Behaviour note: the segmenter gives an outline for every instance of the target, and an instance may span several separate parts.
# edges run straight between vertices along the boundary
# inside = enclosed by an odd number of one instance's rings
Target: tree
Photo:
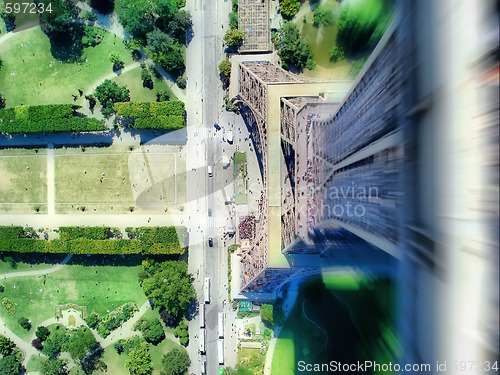
[[[186,312],[188,305],[195,297],[195,292],[191,281],[190,276],[187,272],[187,264],[182,261],[167,261],[160,264],[157,270],[153,273],[152,277],[148,278],[143,281],[142,287],[147,297],[153,299],[156,305],[163,307],[170,314],[175,317],[179,317]]]
[[[318,6],[314,11],[313,18],[313,25],[316,27],[323,26],[327,26],[333,24],[333,12],[329,10],[322,6]]]
[[[167,71],[171,73],[176,73],[185,68],[184,59],[182,54],[178,48],[172,48],[169,53],[165,55],[158,61],[163,68]]]
[[[109,56],[109,60],[113,63],[113,70],[115,71],[123,68],[124,67],[124,63],[121,59],[120,55],[116,52],[111,52]]]
[[[95,9],[99,12],[103,14],[107,14],[112,12],[114,8],[114,0],[90,0],[90,6]]]
[[[229,77],[231,72],[231,63],[229,60],[225,60],[221,62],[218,67],[221,74],[226,77]]]
[[[186,78],[183,76],[179,76],[178,78],[177,76],[176,82],[177,86],[182,89],[185,89],[187,84]]]
[[[189,367],[191,362],[188,355],[186,351],[182,349],[174,348],[165,355],[162,360],[162,364],[163,370],[161,373],[163,375],[183,375],[187,371]]]
[[[4,94],[0,92],[0,109],[2,109],[6,107],[6,99]]]
[[[282,29],[279,32],[280,37],[278,54],[286,65],[293,64],[300,70],[307,66],[311,66],[311,64],[308,60],[312,60],[312,52],[307,42],[300,38],[299,28],[293,22],[286,22]]]
[[[179,42],[184,43],[187,31],[192,27],[192,18],[190,12],[184,10],[180,10],[174,15],[168,26],[172,36]]]
[[[59,327],[55,330],[54,330],[44,343],[44,347],[42,352],[49,357],[56,358],[65,346],[68,340],[66,329],[63,327]]]
[[[82,14],[81,18],[88,21],[93,21],[97,20],[97,18],[95,14],[90,11],[86,11]]]
[[[31,328],[31,322],[25,317],[20,317],[18,321],[22,328],[23,328],[29,331]]]
[[[280,0],[280,11],[284,18],[291,19],[298,11],[300,7],[300,1],[296,0]]]
[[[161,342],[165,338],[165,334],[161,325],[158,319],[149,319],[141,318],[134,326],[134,330],[140,330],[143,335],[144,339],[148,342],[152,343],[155,345]]]
[[[50,335],[50,330],[43,326],[38,326],[37,329],[35,333],[36,337],[42,341],[42,342],[46,340]]]
[[[361,51],[362,52],[375,47],[378,42],[389,25],[391,14],[385,1],[377,0],[362,0],[354,2],[345,2],[340,9],[338,23],[337,45],[341,47],[347,52],[354,54]]]
[[[8,338],[0,335],[0,354],[4,356],[6,356],[12,353],[15,347],[15,344]]]
[[[146,49],[151,58],[156,61],[169,72],[177,72],[184,68],[184,59],[178,47],[170,36],[159,30],[155,30],[147,34],[147,44]]]
[[[331,48],[329,52],[329,56],[331,61],[336,62],[341,60],[344,59],[344,49],[341,47],[335,46]]]
[[[273,305],[269,304],[263,304],[260,311],[260,315],[263,320],[268,321],[272,326],[273,322]]]
[[[129,352],[128,356],[125,362],[125,364],[131,375],[149,375],[153,371],[151,360],[151,356],[149,352],[148,345],[145,341],[140,343],[139,348],[135,348]]]
[[[172,38],[165,33],[158,29],[156,29],[147,34],[147,42],[146,49],[153,59],[159,54],[163,54],[169,51],[169,49],[173,46],[174,42]]]
[[[86,327],[80,327],[76,332],[72,333],[66,345],[66,349],[74,360],[81,362],[91,353],[99,346],[94,336],[90,330]]]
[[[170,96],[168,92],[166,91],[157,91],[156,94],[156,102],[161,102],[168,101],[170,98]],[[139,283],[142,284],[142,283],[145,279],[149,277],[149,275],[147,272],[143,271],[142,270],[139,274]]]
[[[230,46],[236,47],[241,45],[243,41],[244,35],[244,33],[239,30],[235,29],[231,29],[226,32],[226,33],[223,39]]]
[[[136,38],[143,39],[147,33],[153,30],[154,26],[154,20],[155,18],[153,14],[155,5],[154,2],[147,0],[116,0],[115,6],[119,21],[124,26],[125,30],[131,34]]]
[[[110,115],[113,111],[113,104],[116,102],[126,102],[130,101],[130,92],[126,86],[120,86],[115,82],[109,80],[105,80],[102,84],[97,87],[94,93],[95,96],[99,101],[103,108],[103,114]]]
[[[23,370],[24,372],[24,368],[22,365],[14,355],[9,355],[0,359],[0,375],[15,375],[20,374]]]
[[[66,366],[67,364],[65,360],[49,358],[44,360],[41,364],[41,374],[44,375],[66,375],[67,373]]]
[[[144,69],[141,72],[141,79],[143,82],[143,87],[147,87],[147,88],[151,89],[154,87],[154,83],[150,74],[148,70]]]
[[[31,343],[34,348],[41,351],[43,349],[43,345],[42,341],[38,338],[36,338],[32,340],[32,343]]]
[[[233,11],[229,15],[229,24],[231,29],[237,29],[238,27],[238,13]]]

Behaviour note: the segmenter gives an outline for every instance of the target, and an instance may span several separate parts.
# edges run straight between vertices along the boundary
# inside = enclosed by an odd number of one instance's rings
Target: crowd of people
[[[239,228],[239,235],[240,239],[247,239],[252,240],[255,236],[255,216],[251,215],[252,216],[245,216],[240,219]]]

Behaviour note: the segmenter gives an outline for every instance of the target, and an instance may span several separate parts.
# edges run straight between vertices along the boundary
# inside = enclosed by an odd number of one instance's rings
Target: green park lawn
[[[47,167],[46,150],[39,150],[37,154],[34,150],[16,150],[6,149],[0,151],[0,172],[2,177],[0,179],[0,212],[8,212],[13,211],[34,213],[35,207],[39,207],[40,212],[46,211],[47,191],[46,173]]]
[[[81,149],[63,149],[55,151],[55,161],[56,211],[64,213],[70,212],[74,213],[80,212],[83,206],[86,212],[101,213],[113,212],[118,213],[130,212],[130,207],[134,207],[134,212],[141,212],[141,207],[145,207],[149,204],[174,209],[184,204],[186,199],[185,160],[184,151],[174,146],[142,146],[132,151],[126,147],[117,147],[113,146],[106,148],[86,148],[84,153]]]
[[[4,63],[0,71],[0,83],[1,91],[5,94],[8,108],[22,104],[28,105],[73,103],[72,95],[78,95],[78,88],[84,91],[112,73],[112,64],[109,60],[109,54],[114,51],[119,54],[126,66],[131,63],[132,59],[122,40],[106,32],[103,41],[95,47],[89,47],[84,50],[83,59],[88,59],[88,63],[60,63],[51,53],[51,45],[49,39],[38,26],[18,33],[0,45],[0,55]],[[51,60],[56,63],[50,67]]]
[[[154,83],[152,90],[143,86],[143,82],[141,79],[142,68],[138,67],[128,71],[112,79],[115,82],[120,85],[126,85],[130,92],[131,101],[156,101],[156,91],[167,91],[169,94],[170,100],[177,100],[177,98],[168,85],[162,78],[157,78],[151,75]]]
[[[59,304],[73,303],[78,305],[87,307],[87,313],[96,312],[100,314],[104,314],[127,302],[135,302],[140,306],[147,300],[137,281],[138,273],[142,267],[133,262],[122,265],[120,256],[113,259],[109,257],[107,262],[101,263],[102,257],[91,257],[79,256],[71,264],[56,272],[47,274],[46,279],[42,276],[24,277],[8,279],[1,281],[6,290],[2,293],[1,298],[7,297],[17,306],[15,315],[9,315],[4,308],[0,306],[0,315],[10,329],[23,339],[28,339],[36,327],[49,318],[55,318],[55,307]],[[26,317],[32,321],[32,329],[28,332],[19,325],[18,320],[22,316]],[[94,265],[95,260],[100,265]],[[115,266],[111,262],[116,262]]]
[[[307,320],[302,307],[306,291],[301,287],[294,305],[279,335],[276,345],[272,363],[272,369],[271,373],[274,375],[292,375],[296,373],[296,368],[298,361],[304,361],[308,363],[321,363],[329,361],[325,348],[325,335],[323,331]],[[327,311],[333,307],[329,304],[326,300],[322,308]]]
[[[24,254],[18,253],[5,253],[0,260],[0,275],[8,273],[20,272],[25,271],[33,271],[41,269],[48,269],[54,265],[61,262],[66,256],[66,254],[47,254],[45,259],[42,261],[40,261],[40,255],[33,253]],[[9,260],[5,258],[12,258],[15,262],[14,268]]]

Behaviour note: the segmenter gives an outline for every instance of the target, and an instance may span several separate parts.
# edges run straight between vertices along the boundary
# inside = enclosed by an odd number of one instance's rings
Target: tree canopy
[[[148,32],[152,31],[154,27],[154,23],[155,15],[154,17],[155,3],[148,0],[116,0],[115,7],[118,18],[124,27],[126,31],[136,38],[144,38]]]
[[[229,77],[231,72],[231,64],[229,60],[225,60],[221,62],[218,67],[221,74],[226,77]]]
[[[90,330],[86,327],[80,327],[77,331],[72,333],[67,341],[65,349],[66,349],[74,360],[79,362],[83,361],[86,357],[98,347],[98,344],[94,336]]]
[[[148,345],[145,341],[140,343],[139,347],[135,348],[130,351],[126,360],[125,364],[131,375],[150,375],[153,369],[151,361],[151,356],[149,352]]]
[[[42,342],[46,340],[50,335],[50,330],[47,328],[43,326],[39,326],[36,331],[35,333],[36,337],[42,341]]]
[[[182,349],[174,348],[165,355],[162,360],[162,365],[163,369],[161,373],[163,375],[183,375],[188,369],[191,362],[188,355],[186,351]]]
[[[0,360],[0,375],[17,375],[24,371],[24,367],[22,365],[14,355],[7,355],[9,356],[2,357]]]
[[[241,45],[243,41],[244,35],[244,33],[237,29],[229,29],[225,34],[224,38],[223,38],[226,43],[230,46],[236,47]]]
[[[40,371],[42,375],[66,375],[67,371],[66,366],[67,364],[65,360],[49,358],[44,360],[41,364],[41,371]]]
[[[180,10],[173,16],[172,20],[168,23],[168,28],[171,33],[171,35],[179,41],[183,43],[185,39],[187,31],[192,27],[192,18],[190,13],[184,10]]]
[[[155,345],[161,342],[165,338],[165,334],[162,325],[158,319],[148,319],[142,318],[134,325],[134,329],[141,331],[145,340]]]
[[[293,22],[286,22],[284,26],[279,31],[279,49],[278,53],[282,60],[286,69],[291,64],[295,66],[300,70],[302,70],[306,67],[312,67],[313,62],[312,59],[312,53],[308,43],[305,40],[301,39],[298,27]]]
[[[160,30],[157,29],[147,34],[147,44],[146,49],[151,58],[161,65],[167,71],[176,73],[184,68],[184,59],[179,49],[179,47],[170,36]]]
[[[280,0],[280,8],[281,14],[285,17],[283,18],[291,19],[298,11],[300,7],[300,1],[298,0]]]
[[[97,87],[94,93],[94,95],[99,101],[103,108],[103,114],[108,115],[112,113],[113,109],[113,104],[116,102],[126,102],[130,100],[130,93],[126,86],[120,86],[115,82],[109,80],[105,80],[102,84]]]
[[[190,276],[187,272],[187,264],[182,261],[167,261],[146,269],[151,276],[143,280],[142,287],[147,297],[153,299],[156,305],[164,308],[171,315],[178,318],[187,311],[188,304],[195,298],[195,291],[191,281]]]
[[[378,42],[387,28],[391,18],[391,13],[386,1],[376,0],[361,0],[354,2],[345,2],[341,7],[337,24],[338,25],[337,44],[348,52],[353,53],[362,52],[375,47]]]
[[[329,10],[323,6],[319,6],[314,10],[313,17],[313,25],[316,27],[323,26],[327,26],[333,24],[333,11]]]

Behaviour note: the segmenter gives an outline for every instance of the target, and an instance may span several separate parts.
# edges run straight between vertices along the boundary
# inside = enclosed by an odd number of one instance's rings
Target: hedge
[[[186,126],[185,115],[185,107],[184,102],[177,100],[176,101],[156,102],[119,102],[114,104],[114,108],[117,114],[118,115],[128,117],[135,119],[134,123],[129,125],[131,128],[142,129],[163,129],[174,130],[183,128]]]
[[[128,125],[132,128],[139,129],[159,129],[176,130],[184,128],[186,124],[184,117],[176,116],[159,116],[157,117],[142,118],[138,118],[133,122],[135,123]]]
[[[22,106],[0,109],[0,133],[9,133],[13,134],[20,133],[40,133],[73,132],[104,131],[108,129],[104,126],[104,121],[93,118],[82,117],[78,116],[76,112],[81,106],[70,104],[49,104],[51,105]]]
[[[65,226],[59,228],[60,239],[65,240],[70,240],[74,239],[83,238],[94,240],[104,240],[108,238],[108,234],[112,228],[103,226],[91,227],[80,227],[76,226],[66,227]]]
[[[7,239],[12,239],[25,238],[26,234],[23,227],[21,226],[0,226],[0,240]]]
[[[184,117],[185,111],[185,107],[184,102],[177,100],[173,101],[157,102],[118,102],[113,105],[117,115],[135,118],[145,118],[153,116],[180,116]]]
[[[185,250],[186,227],[178,227],[176,232],[176,227],[170,227],[148,228],[143,231],[142,228],[132,229],[134,232],[138,231],[140,239],[101,239],[81,238],[71,237],[76,235],[79,229],[73,229],[77,227],[61,227],[62,238],[55,240],[46,240],[26,238],[11,238],[4,236],[0,238],[0,251],[7,252],[30,253],[61,253],[84,254],[149,254],[153,255],[162,254],[183,254]],[[87,228],[81,228],[86,236],[98,236],[100,231],[107,231],[110,227],[89,227]],[[14,227],[0,227],[0,233],[5,232],[5,228],[16,228]],[[179,236],[176,235],[178,230]]]

